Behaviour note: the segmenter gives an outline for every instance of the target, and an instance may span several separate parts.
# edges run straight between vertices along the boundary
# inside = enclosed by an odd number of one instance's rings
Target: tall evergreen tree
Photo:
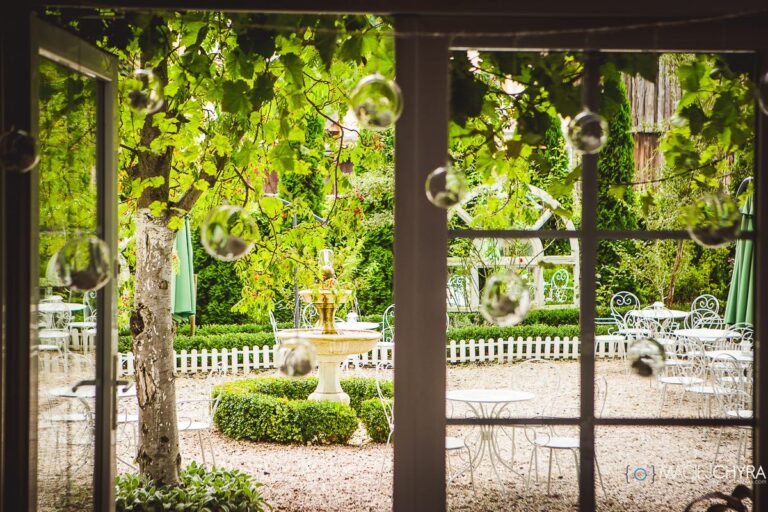
[[[632,133],[631,108],[625,86],[620,76],[604,78],[600,109],[601,114],[609,124],[608,140],[599,153],[598,164],[598,190],[597,225],[599,229],[629,230],[638,228],[638,220],[633,208],[635,199],[632,187],[618,188],[622,185],[632,183],[635,175],[634,144]],[[627,278],[617,274],[618,255],[617,250],[618,245],[628,243],[623,241],[617,242],[604,241],[600,244],[597,257],[598,271],[603,283],[611,283],[615,289],[610,292],[633,287]]]

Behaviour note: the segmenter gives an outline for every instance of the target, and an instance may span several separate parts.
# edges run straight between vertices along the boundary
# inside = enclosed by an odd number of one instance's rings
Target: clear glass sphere
[[[530,297],[528,287],[521,277],[513,270],[507,270],[491,276],[486,282],[481,295],[480,312],[487,321],[500,326],[511,326],[520,323],[528,313],[530,306]]]
[[[689,206],[686,212],[687,229],[692,239],[698,244],[704,247],[711,248],[721,247],[735,240],[741,232],[741,214],[735,200],[729,195],[719,191],[715,193],[705,195]]]
[[[657,341],[651,338],[643,338],[631,342],[627,352],[627,356],[631,366],[638,375],[645,377],[649,377],[659,373],[664,368],[666,357],[665,348]]]
[[[39,162],[39,156],[35,138],[30,135],[25,131],[16,129],[12,129],[0,135],[0,165],[4,170],[14,172],[27,172]]]
[[[228,205],[222,205],[212,209],[201,227],[201,243],[211,256],[222,261],[234,261],[246,255],[251,251],[258,236],[259,231],[258,226],[254,219],[250,216],[240,207]]]
[[[136,69],[129,79],[129,85],[130,89],[128,95],[130,109],[143,114],[151,114],[160,110],[164,106],[163,85],[161,80],[153,73],[151,69]]]
[[[395,81],[387,79],[378,73],[364,77],[360,80],[350,95],[350,106],[358,121],[361,128],[377,131],[381,131],[393,127],[396,121],[401,115],[403,106],[401,90]]]
[[[428,176],[425,183],[426,196],[429,201],[436,206],[442,208],[447,209],[461,203],[468,190],[466,174],[450,164],[446,164],[445,166],[439,167],[432,171]]]
[[[296,337],[288,340],[281,341],[276,354],[276,362],[280,372],[285,375],[291,377],[297,377],[306,375],[312,371],[316,365],[316,351],[313,345],[307,341],[300,338]]]
[[[68,242],[56,253],[48,264],[46,271],[46,277],[53,286],[67,286],[81,290],[97,290],[101,288],[109,281],[112,271],[111,257],[109,248],[106,242],[95,236],[74,238]]]
[[[768,115],[768,72],[760,78],[757,91],[758,95],[758,101],[759,107],[763,114]]]
[[[588,110],[584,110],[575,117],[569,124],[568,135],[573,146],[576,150],[586,154],[593,154],[599,152],[606,142],[608,138],[608,122],[601,116]]]

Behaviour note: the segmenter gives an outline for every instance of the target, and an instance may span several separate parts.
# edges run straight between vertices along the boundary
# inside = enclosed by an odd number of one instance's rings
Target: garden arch
[[[529,247],[528,254],[518,254],[502,256],[494,260],[494,266],[506,268],[519,268],[532,275],[529,279],[532,303],[536,307],[555,305],[579,307],[580,257],[580,250],[578,238],[568,238],[570,254],[562,255],[547,254],[542,238],[532,237],[527,239]],[[481,271],[488,266],[486,261],[473,262],[459,257],[448,257],[449,276],[448,283],[448,311],[478,311],[481,286]],[[567,231],[575,231],[576,227],[571,218],[562,213],[562,204],[543,189],[533,185],[527,185],[529,198],[540,213],[538,219],[531,225],[523,228],[532,231],[542,230],[553,217],[559,219]],[[464,206],[479,196],[489,193],[504,193],[500,184],[474,186],[463,199],[461,205],[449,210],[448,219],[455,215],[468,225],[472,225],[474,217]],[[559,272],[549,278],[545,278],[545,270],[552,267],[570,267],[570,274]],[[472,242],[479,250],[484,240],[476,239]],[[500,239],[499,243],[503,248],[509,245],[507,239]],[[462,276],[455,272],[464,267],[466,274]]]

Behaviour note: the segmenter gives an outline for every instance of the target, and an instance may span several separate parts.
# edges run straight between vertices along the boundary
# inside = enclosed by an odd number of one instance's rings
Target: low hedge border
[[[578,325],[563,325],[553,326],[542,324],[532,324],[508,327],[484,326],[471,326],[453,329],[449,329],[447,333],[447,340],[493,339],[514,337],[531,338],[577,337],[581,333]],[[240,349],[245,346],[271,346],[275,343],[272,330],[268,332],[215,334],[188,336],[182,335],[177,335],[174,340],[174,349],[178,352],[185,350],[190,351],[194,349]],[[120,336],[118,346],[118,352],[130,352],[132,348],[132,340],[130,336]],[[606,334],[610,326],[597,326],[597,334]]]
[[[221,396],[213,421],[220,431],[231,438],[284,443],[329,444],[335,443],[342,444],[349,440],[359,425],[358,417],[363,409],[363,403],[378,398],[374,379],[357,377],[342,379],[341,384],[343,390],[350,395],[350,405],[333,402],[308,400],[309,395],[317,385],[317,378],[313,377],[293,379],[268,377],[233,381],[214,387],[213,396]],[[392,382],[383,382],[381,387],[386,397],[393,397]],[[381,427],[370,421],[371,428],[375,431]]]
[[[359,413],[359,417],[372,441],[382,443],[387,442],[390,432],[389,426],[382,402],[377,398],[362,401]],[[393,404],[393,400],[389,400],[389,404]]]

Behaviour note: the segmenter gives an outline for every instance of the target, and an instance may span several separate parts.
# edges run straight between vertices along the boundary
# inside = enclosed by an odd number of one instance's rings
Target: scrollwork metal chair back
[[[386,308],[383,314],[382,321],[382,333],[381,342],[394,342],[394,338],[395,318],[395,308],[394,303]]]
[[[719,302],[717,298],[710,294],[703,294],[694,299],[691,305],[691,311],[701,311],[699,312],[707,311],[711,311],[718,315],[719,311]]]
[[[610,307],[611,313],[614,318],[623,317],[622,311],[627,308],[636,309],[640,309],[640,302],[636,295],[627,291],[620,291],[612,296],[610,303]]]
[[[556,271],[552,276],[548,285],[547,302],[560,304],[568,302],[569,291],[573,289],[573,287],[569,286],[570,278],[569,274],[566,270],[561,268]]]
[[[280,343],[280,339],[278,335],[279,328],[275,317],[273,311],[269,311],[269,318],[273,333],[275,345],[279,345]]]
[[[305,305],[302,310],[301,317],[301,324],[303,328],[310,328],[314,327],[317,321],[319,315],[315,306],[315,305],[310,303]]]
[[[710,310],[694,310],[685,318],[684,323],[685,327],[691,329],[702,329],[706,328],[713,329],[723,329],[725,325],[723,319],[718,316],[718,314]]]

